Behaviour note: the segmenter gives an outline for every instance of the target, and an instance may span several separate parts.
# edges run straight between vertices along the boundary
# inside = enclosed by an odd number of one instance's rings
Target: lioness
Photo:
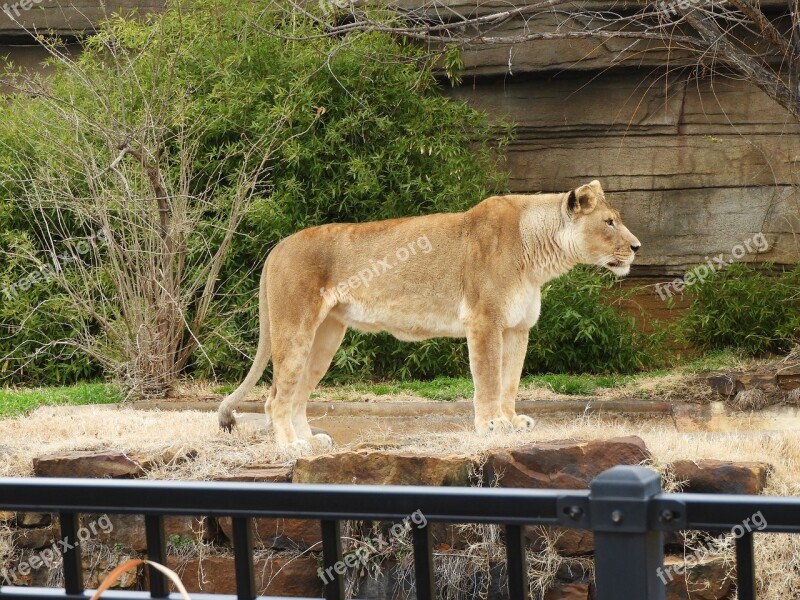
[[[233,408],[257,383],[272,355],[274,379],[264,408],[279,445],[305,450],[311,440],[332,444],[327,434],[313,434],[305,414],[308,397],[326,372],[349,326],[368,331],[388,331],[401,340],[415,341],[436,337],[466,337],[474,386],[474,425],[480,434],[502,428],[531,429],[534,420],[515,411],[515,399],[526,352],[529,329],[539,320],[541,286],[579,264],[593,264],[608,268],[618,276],[627,275],[641,242],[622,224],[619,214],[606,202],[600,183],[596,180],[567,193],[490,197],[466,212],[403,218],[363,224],[330,224],[303,230],[279,242],[264,263],[259,291],[260,339],[254,363],[243,383],[223,401],[218,414],[221,428],[230,430],[235,423]]]

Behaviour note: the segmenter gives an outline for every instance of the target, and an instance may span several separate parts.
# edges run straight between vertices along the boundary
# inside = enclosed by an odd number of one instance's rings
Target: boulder
[[[256,482],[279,483],[285,483],[290,481],[292,476],[292,467],[269,465],[254,465],[239,469],[227,475],[216,477],[214,481],[235,482]]]
[[[116,514],[101,515],[97,514],[82,515],[82,526],[92,533],[92,538],[111,547],[118,545],[136,552],[145,552],[147,548],[144,519],[144,515]],[[184,516],[165,516],[164,521],[165,541],[179,547],[188,543],[212,538],[214,531],[206,517]]]
[[[763,372],[748,372],[732,371],[726,373],[709,375],[707,379],[709,385],[721,395],[728,397],[733,396],[739,392],[747,390],[757,389],[763,391],[773,391],[777,389],[777,381],[775,373]]]
[[[545,593],[544,600],[589,600],[589,583],[559,583],[557,582]]]
[[[666,600],[720,600],[728,597],[732,589],[734,580],[732,563],[721,557],[705,557],[698,560],[690,555],[685,562],[683,557],[673,556],[666,556],[665,561],[665,569],[663,574],[662,581],[666,581]]]
[[[254,570],[256,591],[258,595],[289,597],[321,597],[323,589],[322,583],[317,573],[318,563],[313,557],[292,557],[274,556],[269,558],[255,561]],[[178,573],[190,594],[201,592],[215,594],[236,594],[236,588],[233,556],[213,556],[201,559],[194,558],[187,561],[180,561],[177,557],[169,556],[167,565]]]
[[[26,513],[19,512],[21,513],[16,513],[16,525],[22,527],[41,527],[49,525],[53,520],[51,513],[24,512]]]
[[[273,518],[254,518],[252,527],[254,544],[257,548],[280,549],[304,549],[321,543],[321,526],[318,520]],[[217,520],[220,529],[233,546],[232,520],[227,517],[222,517]]]
[[[588,487],[590,481],[600,473],[616,465],[637,465],[649,459],[650,455],[642,439],[635,436],[584,441],[564,440],[537,443],[517,448],[490,452],[484,467],[485,484],[506,487],[555,489],[583,489]]]
[[[108,554],[100,552],[95,555],[82,555],[84,579],[84,585],[86,589],[97,589],[114,568],[131,559],[139,557],[134,555],[112,552]],[[111,589],[133,589],[137,588],[142,577],[143,567],[139,565],[128,568],[111,587]]]
[[[46,550],[31,550],[23,552],[21,560],[13,566],[11,581],[14,585],[22,585],[40,587],[53,587],[54,578],[60,577],[60,564],[52,559],[52,554]],[[110,572],[119,565],[137,556],[108,549],[88,552],[84,549],[81,556],[85,589],[96,589]],[[140,582],[142,567],[131,567],[111,586],[111,589],[135,589]]]
[[[59,528],[53,524],[47,527],[18,529],[14,531],[12,535],[13,545],[18,548],[33,549],[38,549],[50,546],[59,538]]]
[[[677,480],[687,482],[681,491],[693,493],[755,494],[761,493],[766,485],[768,474],[771,468],[770,464],[758,462],[737,462],[703,459],[705,460],[681,460],[671,463],[667,468],[671,470]]]
[[[98,24],[106,20],[110,15],[117,14],[129,16],[134,15],[142,16],[155,11],[163,10],[165,4],[164,0],[112,0],[107,3],[88,4],[84,5],[75,4],[60,6],[56,4],[31,2],[26,11],[24,2],[19,2],[18,19],[15,12],[0,12],[0,35],[19,36],[22,28],[44,30],[58,34],[74,35],[89,30],[94,30]],[[12,13],[16,19],[11,18]]]
[[[137,477],[150,470],[165,465],[174,465],[194,459],[197,455],[197,451],[181,447],[170,447],[155,453],[147,453],[130,454],[113,451],[73,451],[44,455],[33,459],[33,468],[35,476],[44,477],[91,478],[128,478]]]
[[[32,459],[34,474],[39,477],[103,478],[127,478],[136,477],[142,474],[144,470],[140,463],[123,453],[106,451],[73,451],[46,455]]]
[[[793,364],[779,369],[776,375],[778,388],[785,390],[800,390],[800,364]]]
[[[359,452],[347,452],[299,458],[295,466],[292,481],[298,483],[374,484],[384,485],[469,486],[474,463],[473,458],[462,456],[426,456],[407,453],[392,453],[376,451],[363,451]]]

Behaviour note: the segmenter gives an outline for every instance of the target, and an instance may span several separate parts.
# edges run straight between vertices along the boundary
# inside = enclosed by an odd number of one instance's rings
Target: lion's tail
[[[267,291],[267,260],[264,265],[262,272],[259,289],[259,341],[256,355],[252,366],[245,379],[237,389],[224,399],[218,410],[219,426],[226,431],[231,431],[236,423],[233,412],[237,404],[246,397],[246,396],[259,381],[269,361],[271,353],[271,337],[269,321],[269,309]]]

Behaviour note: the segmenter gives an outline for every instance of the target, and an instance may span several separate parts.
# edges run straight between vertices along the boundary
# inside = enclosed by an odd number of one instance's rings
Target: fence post
[[[629,466],[616,466],[600,474],[591,482],[589,499],[590,521],[595,537],[595,580],[597,600],[665,600],[665,587],[658,575],[663,576],[664,557],[662,531],[648,531],[648,516],[652,498],[661,492],[661,480],[658,474],[648,468]]]

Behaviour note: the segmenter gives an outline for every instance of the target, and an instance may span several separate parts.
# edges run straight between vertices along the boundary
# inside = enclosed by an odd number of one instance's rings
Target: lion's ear
[[[588,184],[583,185],[571,192],[568,197],[568,211],[572,213],[590,214],[597,205],[598,198],[603,198],[603,191],[598,180],[594,180]]]

